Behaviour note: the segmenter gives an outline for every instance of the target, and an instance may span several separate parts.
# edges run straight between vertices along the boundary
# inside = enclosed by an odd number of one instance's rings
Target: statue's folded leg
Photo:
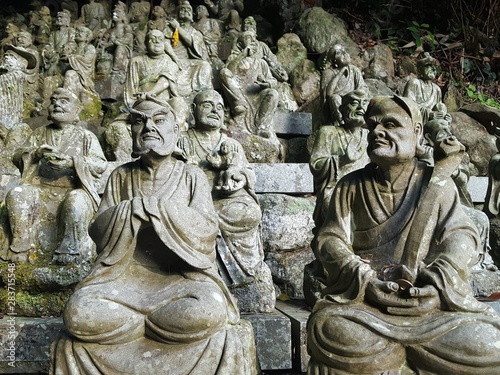
[[[326,308],[317,312],[310,317],[308,324],[308,350],[311,356],[308,372],[312,374],[337,373],[333,370],[339,370],[339,373],[354,374],[370,374],[392,369],[396,370],[402,368],[406,361],[405,349],[403,345],[393,342],[371,330],[361,323],[349,318],[337,315],[334,308]]]
[[[157,308],[146,317],[146,334],[158,341],[169,343],[184,343],[198,341],[209,337],[218,331],[227,324],[228,320],[227,303],[225,298],[217,285],[210,282],[200,282],[187,279],[183,282],[178,294],[174,296],[165,304]]]
[[[102,344],[113,344],[129,342],[137,338],[143,337],[145,333],[144,315],[123,304],[116,301],[116,296],[111,295],[108,299],[104,293],[99,292],[100,286],[96,285],[77,290],[68,301],[63,316],[65,325],[68,332],[73,336],[85,342],[94,342]]]
[[[492,324],[482,321],[478,322],[470,321],[462,324],[432,340],[421,345],[411,345],[408,349],[408,360],[416,368],[441,374],[458,374],[487,375],[500,374],[500,323],[496,322]]]

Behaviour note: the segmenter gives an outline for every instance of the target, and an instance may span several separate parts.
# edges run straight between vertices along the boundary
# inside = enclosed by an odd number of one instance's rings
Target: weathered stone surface
[[[365,79],[365,82],[369,89],[371,97],[372,96],[380,96],[378,95],[387,96],[391,96],[395,94],[393,90],[387,86],[387,84],[382,81],[381,80],[368,78],[369,79]]]
[[[488,185],[488,177],[471,176],[468,183],[467,188],[471,196],[473,203],[481,204],[485,202],[485,198]]]
[[[462,112],[466,114],[483,125],[488,131],[488,132],[493,133],[494,127],[500,127],[500,110],[489,106],[477,103],[468,104],[460,108],[459,112]]]
[[[278,111],[274,118],[274,129],[277,135],[287,136],[296,135],[302,135],[306,136],[311,134],[312,128],[312,114],[305,112],[288,112]]]
[[[496,140],[494,136],[489,134],[483,125],[466,114],[462,112],[451,112],[452,120],[451,126],[452,132],[465,147],[470,157],[471,163],[477,168],[477,174],[472,171],[472,175],[484,176],[487,175],[490,158],[498,152],[495,144]]]
[[[255,191],[258,193],[283,193],[306,194],[314,192],[312,175],[309,170],[308,164],[302,163],[293,164],[289,163],[254,163],[253,166],[256,176],[256,184]]]
[[[310,156],[309,152],[307,148],[307,137],[295,137],[285,140],[286,145],[285,154],[285,163],[308,163]]]
[[[295,99],[296,99],[298,104],[303,107],[309,103],[314,101],[314,99],[319,97],[320,79],[320,74],[318,71],[314,62],[310,60],[305,60],[290,73],[290,80]]]
[[[278,51],[277,49],[276,57],[282,66],[289,75],[296,69],[302,65],[307,58],[307,50],[301,41],[298,35],[293,33],[284,34],[278,41],[277,44]]]
[[[359,53],[359,49],[355,42],[348,35],[344,22],[334,15],[327,12],[323,9],[319,7],[313,7],[306,10],[302,13],[296,28],[296,32],[309,52],[322,53],[326,51],[332,45],[336,43],[343,45],[351,55],[356,65],[362,65],[358,57]]]
[[[379,43],[365,51],[363,55],[364,60],[367,62],[367,67],[363,70],[365,81],[366,83],[366,79],[375,79],[380,80],[386,84],[392,81],[395,73],[393,56],[392,51],[386,44]]]
[[[274,252],[268,252],[266,255],[266,261],[271,271],[275,285],[280,290],[276,291],[278,295],[286,295],[292,298],[304,298],[303,286],[304,278],[304,266],[314,260],[313,251],[309,247],[301,250]]]
[[[289,318],[277,311],[265,314],[250,314],[252,315],[243,314],[242,318],[250,321],[254,329],[256,348],[258,361],[262,370],[271,370],[292,369],[292,363],[291,325]]]

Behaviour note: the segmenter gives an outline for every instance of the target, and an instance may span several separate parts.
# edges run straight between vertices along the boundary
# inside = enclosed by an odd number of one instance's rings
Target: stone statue
[[[29,28],[32,34],[35,38],[35,44],[41,46],[48,44],[52,26],[52,18],[50,13],[50,9],[46,6],[42,6],[38,9],[35,9],[29,12]]]
[[[317,197],[315,211],[313,215],[316,228],[320,228],[326,216],[334,188],[338,180],[345,175],[355,170],[362,168],[370,162],[367,152],[368,141],[367,136],[368,132],[365,126],[364,116],[369,100],[368,92],[361,90],[356,90],[342,96],[342,103],[339,109],[342,116],[342,126],[326,125],[321,127],[316,135],[310,158],[310,170],[314,177],[315,187]]]
[[[431,168],[416,159],[416,152],[422,133],[422,118],[417,104],[406,97],[374,97],[368,106],[365,117],[369,132],[368,150],[371,161],[365,168],[344,176],[337,184],[327,218],[315,238],[316,256],[323,266],[326,286],[309,319],[307,331],[308,349],[311,355],[308,374],[331,373],[354,374],[424,374],[484,374],[500,372],[499,348],[500,336],[499,316],[488,306],[474,299],[467,278],[471,266],[477,261],[480,242],[475,227],[463,211],[454,183],[449,177],[463,157],[463,146],[449,137],[434,148],[435,167]]]
[[[33,44],[33,39],[31,33],[26,31],[20,31],[14,41],[14,44],[5,46],[3,50],[12,50],[18,55],[26,58],[28,65],[22,69],[25,77],[24,84],[24,96],[25,100],[24,105],[24,117],[29,117],[30,111],[33,107],[33,103],[40,97],[38,90],[39,90],[40,55],[37,48]]]
[[[81,23],[92,31],[93,35],[97,35],[105,26],[106,15],[106,11],[101,3],[100,3],[95,0],[88,0],[88,3],[82,6],[80,12],[80,17],[79,19]]]
[[[112,16],[112,27],[106,31],[99,40],[97,48],[97,71],[101,74],[106,75],[111,74],[115,76],[120,83],[124,83],[128,64],[132,54],[134,39],[134,35],[131,27],[129,26],[126,11],[126,6],[123,2],[119,1],[114,8]]]
[[[19,171],[12,161],[12,155],[17,148],[26,142],[31,133],[31,128],[26,124],[22,122],[23,116],[23,96],[24,84],[26,77],[25,71],[29,68],[34,68],[37,62],[31,54],[24,55],[29,59],[26,59],[12,50],[7,50],[4,55],[0,63],[0,168],[0,172],[2,176],[2,185],[0,191],[0,201],[4,201],[5,195],[9,189],[20,183],[20,175]],[[0,249],[0,258],[2,252]]]
[[[484,211],[488,216],[491,219],[499,217],[500,209],[500,153],[498,153],[490,158],[488,169],[488,179],[489,177],[487,193],[485,199]],[[496,138],[496,142],[497,150],[500,152],[500,127],[494,127],[494,134]]]
[[[17,150],[13,156],[13,160],[21,172],[23,184],[9,191],[5,200],[12,236],[8,259],[20,263],[34,260],[43,253],[53,253],[53,263],[65,265],[88,260],[93,257],[93,244],[87,233],[87,228],[100,200],[94,184],[105,169],[107,164],[100,145],[95,135],[77,125],[81,106],[75,94],[60,87],[53,93],[48,111],[51,124],[36,129],[26,144]]]
[[[49,37],[49,43],[42,49],[42,57],[44,65],[45,73],[48,76],[59,75],[60,73],[59,62],[61,57],[64,57],[72,53],[76,49],[75,34],[75,28],[71,26],[71,15],[69,11],[64,10],[57,13],[56,22],[56,29],[52,31]]]
[[[438,60],[434,59],[428,52],[424,52],[424,57],[417,62],[417,69],[419,77],[413,77],[409,79],[405,86],[403,96],[408,97],[420,105],[424,123],[431,119],[432,119],[431,113],[437,110],[436,106],[442,102],[442,95],[440,87],[432,82],[436,77],[437,72],[436,68],[439,64]]]
[[[227,137],[221,130],[224,120],[224,105],[221,95],[214,90],[206,90],[195,96],[192,110],[196,124],[180,139],[179,144],[189,162],[199,165],[206,173],[212,185],[212,195],[219,220],[219,236],[217,242],[218,261],[222,276],[238,300],[239,311],[252,312],[270,312],[275,308],[275,293],[270,270],[265,262],[260,230],[260,226],[262,213],[254,191],[255,177],[253,170],[249,168],[242,146],[238,142]],[[210,160],[216,159],[216,154],[225,154],[227,158],[230,153],[236,154],[237,163],[232,165],[227,169],[223,167],[214,167]],[[222,168],[222,181],[226,180],[227,184],[219,189],[221,178],[220,168]],[[223,144],[228,148],[225,152],[222,148]]]
[[[208,54],[203,35],[194,27],[192,7],[188,1],[182,1],[179,6],[177,19],[172,19],[167,23],[168,29],[167,36],[172,38],[174,42],[173,49],[179,61],[182,68],[177,77],[179,95],[187,99],[187,103],[191,103],[193,97],[200,91],[213,88],[212,68],[208,61]],[[178,41],[176,44],[174,35],[178,35]]]
[[[321,101],[323,104],[323,123],[326,124],[330,123],[336,125],[341,125],[342,117],[339,110],[342,96],[352,91],[360,89],[369,91],[364,81],[361,70],[351,63],[351,57],[342,45],[336,43],[325,53],[320,68],[321,72],[320,91]]]
[[[235,191],[245,187],[246,183],[246,179],[244,175],[241,171],[249,166],[244,153],[241,153],[241,146],[238,141],[229,138],[221,143],[219,151],[211,154],[207,155],[207,160],[212,167],[220,170],[217,184],[215,186],[215,190]]]
[[[240,25],[241,21],[240,16],[244,9],[244,1],[240,0],[204,0],[204,4],[208,9],[211,16],[222,21],[225,26],[227,32],[231,33],[240,31]]]
[[[149,31],[146,37],[147,54],[133,57],[128,66],[126,80],[124,88],[124,102],[126,108],[131,107],[136,100],[147,96],[151,96],[166,100],[176,97],[175,101],[172,103],[176,110],[176,116],[181,116],[180,111],[185,108],[184,112],[188,112],[187,105],[182,106],[183,99],[178,97],[176,80],[179,72],[178,66],[166,52],[165,45],[168,43],[162,31],[153,29]],[[132,142],[126,113],[122,113],[109,124],[105,134],[105,139],[110,148],[110,160],[129,161],[132,150],[131,147]]]
[[[154,6],[151,12],[151,16],[149,21],[148,22],[148,29],[150,30],[154,29],[158,30],[163,31],[167,29],[167,14],[165,10],[160,6],[156,5],[158,6]]]
[[[10,23],[9,21],[5,27],[5,32],[6,36],[0,41],[0,47],[3,49],[5,46],[14,44],[20,30],[18,26],[11,22]]]
[[[253,31],[245,31],[240,34],[238,41],[242,48],[240,52],[229,57],[225,66],[220,72],[220,77],[222,89],[233,115],[243,119],[243,125],[249,133],[269,138],[275,134],[272,125],[273,118],[279,103],[279,93],[274,87],[277,83],[271,72],[267,63],[260,52],[259,44]],[[241,121],[235,117],[236,122]]]
[[[112,172],[99,209],[90,226],[90,232],[97,245],[99,255],[91,274],[81,282],[67,304],[63,316],[68,335],[58,341],[53,355],[52,375],[98,373],[104,371],[110,374],[137,374],[166,373],[174,375],[184,375],[196,373],[256,375],[255,352],[251,325],[239,319],[239,314],[234,301],[217,271],[215,245],[218,227],[207,178],[199,167],[178,160],[176,144],[179,131],[172,108],[165,102],[149,96],[136,102],[130,112],[134,153],[141,158],[121,166]]]
[[[209,13],[207,7],[203,5],[199,5],[196,9],[196,22],[194,26],[203,36],[209,57],[212,64],[220,68],[223,64],[219,57],[218,44],[222,37],[222,28],[219,20],[213,18],[209,18]]]
[[[176,13],[177,7],[178,5],[176,0],[161,0],[160,5],[165,11],[168,17],[173,17],[177,15],[177,11]]]
[[[475,208],[470,194],[467,187],[470,175],[469,169],[470,159],[468,154],[464,153],[463,159],[451,176],[456,185],[463,210],[470,219],[477,227],[481,242],[478,261],[472,269],[473,272],[484,269],[494,271],[498,270],[491,258],[489,240],[490,226],[489,219],[485,213]],[[444,119],[434,119],[425,123],[423,134],[427,145],[431,147],[431,154],[435,145],[449,138],[454,137],[451,131],[449,122]],[[433,166],[433,160],[429,163]]]
[[[84,26],[77,26],[75,33],[75,41],[77,44],[75,50],[61,60],[66,64],[64,75],[64,81],[63,86],[77,95],[85,110],[87,116],[92,116],[99,117],[101,108],[99,96],[95,90],[94,84],[95,76],[95,71],[97,52],[95,46],[91,43],[93,36],[92,30]]]

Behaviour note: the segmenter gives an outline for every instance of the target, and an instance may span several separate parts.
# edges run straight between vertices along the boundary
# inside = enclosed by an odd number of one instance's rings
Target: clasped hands
[[[45,159],[46,163],[51,169],[58,170],[62,170],[72,168],[74,167],[74,163],[72,157],[58,151],[55,147],[48,145],[44,144],[37,149],[35,153],[36,160]]]
[[[426,285],[422,287],[416,287],[412,286],[405,290],[402,290],[396,281],[383,281],[373,277],[368,283],[365,294],[365,299],[374,306],[385,308],[388,314],[404,316],[421,316],[440,308],[440,299],[438,291],[433,285]]]

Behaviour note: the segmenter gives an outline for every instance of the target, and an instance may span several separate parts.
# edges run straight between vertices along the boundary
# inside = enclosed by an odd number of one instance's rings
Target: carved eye
[[[398,126],[393,122],[388,121],[390,122],[385,122],[384,125],[385,128],[390,129],[395,128]]]
[[[223,105],[219,103],[219,104],[216,105],[216,109],[219,110],[223,110]]]

